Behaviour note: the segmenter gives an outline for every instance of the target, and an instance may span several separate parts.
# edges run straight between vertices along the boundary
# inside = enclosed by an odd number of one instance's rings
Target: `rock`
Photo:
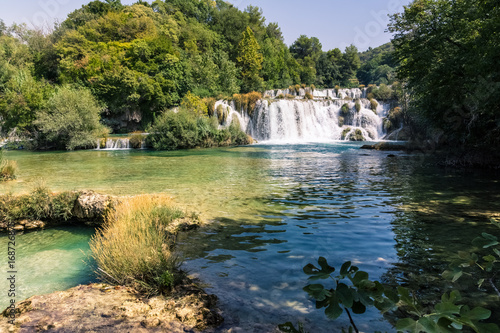
[[[216,296],[206,294],[203,290],[195,286],[191,280],[185,278],[184,285],[178,286],[171,295],[146,298],[127,287],[120,286],[114,287],[103,284],[92,284],[75,287],[65,291],[39,296],[34,296],[18,304],[16,321],[14,325],[9,324],[4,311],[3,316],[0,320],[0,332],[41,332],[45,331],[72,332],[196,332],[220,325],[223,320],[215,306]]]
[[[79,194],[78,198],[75,203],[72,213],[76,218],[89,221],[102,222],[107,211],[114,206],[114,199],[107,195],[103,195],[96,193],[92,191],[84,191]]]
[[[25,225],[25,229],[28,230],[38,229],[42,229],[45,227],[46,223],[42,221],[26,221]]]
[[[394,144],[390,143],[382,142],[372,145],[364,145],[360,148],[363,149],[376,150],[385,151],[404,151],[409,150],[409,146],[408,148],[407,145]]]

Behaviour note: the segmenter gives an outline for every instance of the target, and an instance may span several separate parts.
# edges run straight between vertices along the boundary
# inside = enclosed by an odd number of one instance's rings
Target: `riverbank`
[[[16,318],[13,325],[9,323],[9,314],[8,309],[3,312],[0,321],[0,332],[30,332],[34,331],[81,332],[142,332],[197,332],[215,327],[224,322],[217,307],[217,297],[206,293],[198,286],[199,282],[186,278],[167,296],[160,295],[151,298],[147,298],[129,287],[98,284],[81,285],[67,290],[39,296],[33,296],[17,305]]]

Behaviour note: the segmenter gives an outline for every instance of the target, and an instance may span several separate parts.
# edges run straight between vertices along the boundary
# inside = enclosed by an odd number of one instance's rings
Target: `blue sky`
[[[364,51],[369,47],[375,47],[390,41],[391,35],[385,32],[388,21],[387,14],[401,11],[403,5],[408,5],[412,0],[358,0],[354,1],[336,0],[231,0],[238,8],[243,9],[250,5],[262,7],[267,22],[277,22],[281,28],[287,44],[291,44],[302,34],[319,39],[323,46],[324,51],[338,47],[342,50],[351,43],[357,46],[360,51]],[[0,17],[9,25],[13,23],[31,22],[39,26],[51,27],[55,20],[64,20],[67,14],[91,0],[0,0],[1,4]],[[122,0],[122,4],[132,4],[137,0]]]

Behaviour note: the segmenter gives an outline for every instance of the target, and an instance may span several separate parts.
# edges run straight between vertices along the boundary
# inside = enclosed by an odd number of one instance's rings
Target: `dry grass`
[[[179,260],[172,251],[174,240],[172,233],[167,230],[168,226],[176,220],[186,218],[186,214],[181,210],[173,205],[171,198],[163,195],[141,195],[125,199],[117,205],[115,210],[109,212],[103,228],[97,232],[90,242],[93,257],[97,265],[96,273],[102,281],[112,284],[126,285],[147,294],[154,294],[167,291],[175,282],[179,266]]]
[[[0,169],[0,179],[3,180],[11,180],[16,178],[17,162],[15,161],[8,160],[4,160],[1,162]]]

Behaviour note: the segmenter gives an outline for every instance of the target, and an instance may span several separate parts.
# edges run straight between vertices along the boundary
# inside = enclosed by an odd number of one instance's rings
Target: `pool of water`
[[[206,283],[207,291],[217,294],[226,321],[219,331],[223,332],[232,327],[240,327],[242,331],[268,332],[279,323],[301,320],[311,332],[336,332],[349,323],[345,316],[334,322],[327,320],[321,310],[317,310],[302,289],[308,282],[301,268],[323,256],[338,268],[344,261],[351,260],[374,279],[381,279],[388,283],[402,283],[418,290],[423,298],[436,298],[442,287],[449,287],[439,276],[457,251],[469,247],[471,240],[484,231],[499,234],[488,226],[488,218],[500,213],[500,190],[498,175],[484,172],[465,173],[435,168],[427,156],[360,150],[358,143],[333,143],[329,144],[273,145],[167,152],[137,151],[93,151],[40,153],[8,152],[6,157],[18,161],[18,180],[0,185],[0,192],[25,192],[41,181],[54,190],[89,189],[119,195],[165,192],[174,196],[179,204],[202,213],[202,217],[211,223],[208,227],[180,238],[179,249],[187,261],[183,267]],[[394,331],[390,323],[374,310],[354,318],[359,328],[367,331]],[[500,317],[486,290],[479,290],[474,286],[462,284],[454,287],[461,289],[469,300],[481,300]],[[44,253],[26,240],[26,248]],[[35,279],[25,284],[45,284]]]

